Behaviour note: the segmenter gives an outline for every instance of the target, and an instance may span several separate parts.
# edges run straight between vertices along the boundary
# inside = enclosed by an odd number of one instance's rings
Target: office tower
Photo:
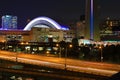
[[[5,15],[6,16],[2,16],[2,29],[7,29],[5,30],[10,29],[17,29],[17,16]]]
[[[99,41],[100,40],[99,27],[99,9],[98,0],[86,0],[86,7],[85,16],[85,20],[86,24],[85,22],[86,27],[85,36],[86,39],[90,39],[95,41]]]

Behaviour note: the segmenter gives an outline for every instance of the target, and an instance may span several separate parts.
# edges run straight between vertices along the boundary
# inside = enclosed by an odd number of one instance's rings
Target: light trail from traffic
[[[35,65],[43,66],[52,68],[61,69],[65,69],[65,67],[64,58],[59,58],[49,57],[39,56],[37,54],[37,58],[36,55],[28,55],[28,58],[26,53],[25,56],[22,57],[22,55],[23,55],[25,54],[20,55],[22,54],[18,54],[17,57],[18,57],[17,60],[19,62],[28,64]],[[81,62],[82,64],[81,60],[80,62],[76,60],[74,60],[68,59],[66,63],[67,64],[66,69],[67,67],[67,70],[71,71],[82,72],[92,74],[104,76],[110,76],[119,72],[120,71],[115,70],[111,70],[96,68],[95,67],[83,66],[75,65],[75,63],[77,64]],[[3,59],[12,61],[16,61],[16,57],[14,53],[10,52],[11,53],[7,52],[9,53],[5,52],[7,53],[0,54],[0,58]],[[85,62],[89,65],[91,63],[87,62],[89,63]],[[96,64],[94,63],[92,64],[98,65],[96,62]],[[44,59],[40,60],[41,57]],[[103,64],[102,64],[103,66],[105,65]],[[56,60],[57,59],[59,60]],[[83,62],[84,64],[84,61]],[[69,63],[70,62],[72,63]]]

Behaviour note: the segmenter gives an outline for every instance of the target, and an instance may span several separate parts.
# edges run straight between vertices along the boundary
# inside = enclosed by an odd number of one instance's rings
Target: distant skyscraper
[[[2,29],[17,29],[17,16],[5,15],[6,16],[2,16]]]
[[[86,29],[85,33],[85,37],[86,39],[90,39],[95,41],[99,41],[100,40],[99,27],[99,9],[98,0],[86,0],[86,8],[85,17],[86,27],[85,31]]]

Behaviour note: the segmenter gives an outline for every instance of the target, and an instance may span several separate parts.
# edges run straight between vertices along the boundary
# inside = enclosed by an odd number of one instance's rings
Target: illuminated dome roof
[[[40,24],[40,25],[45,25],[49,27],[50,28],[58,29],[62,29],[62,28],[58,23],[51,19],[47,17],[39,17],[37,18],[36,18],[29,22],[25,28],[22,30],[31,30],[31,28],[35,26]],[[44,28],[43,26],[41,27]],[[39,27],[40,27],[41,26],[39,26]]]

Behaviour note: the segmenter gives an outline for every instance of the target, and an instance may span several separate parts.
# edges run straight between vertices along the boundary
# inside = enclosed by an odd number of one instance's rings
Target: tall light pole
[[[67,43],[64,45],[66,45],[65,49],[66,47],[65,52],[65,71],[67,68],[67,56],[68,50],[66,50],[72,47],[72,45],[71,44],[67,45]]]
[[[59,54],[58,52],[58,57],[62,58],[61,57],[61,48],[59,44],[57,42],[56,47],[58,47],[60,50]]]
[[[16,51],[16,64],[18,62],[17,53]]]
[[[103,61],[103,51],[102,53],[103,49],[102,51],[102,46],[99,47],[100,51],[100,57],[102,63]]]
[[[17,43],[16,46],[15,50],[16,48],[16,64],[18,61],[18,51],[17,53],[18,49],[18,44],[20,43]]]
[[[67,68],[67,62],[66,64],[67,60],[67,47],[66,45],[65,54],[65,71]]]

